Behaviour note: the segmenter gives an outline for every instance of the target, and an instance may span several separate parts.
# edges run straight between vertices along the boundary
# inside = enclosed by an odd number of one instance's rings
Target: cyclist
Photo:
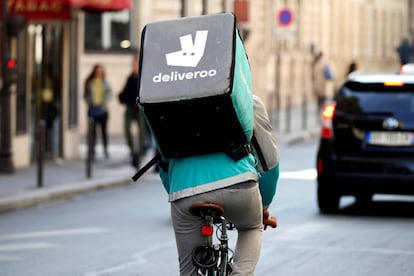
[[[197,275],[197,268],[192,261],[192,250],[197,246],[204,243],[204,239],[199,230],[204,221],[200,218],[189,213],[190,206],[195,203],[209,202],[218,204],[224,207],[225,217],[235,225],[238,232],[238,236],[234,256],[233,271],[231,275],[253,275],[260,254],[263,225],[263,212],[271,203],[275,193],[279,174],[278,160],[271,169],[264,172],[259,169],[258,162],[251,152],[236,162],[225,153],[214,153],[210,154],[193,156],[184,158],[162,159],[159,164],[161,181],[169,195],[169,200],[171,204],[171,215],[179,258],[180,276]],[[255,124],[260,126],[257,131],[261,131],[262,137],[268,135],[267,143],[269,147],[265,146],[264,150],[274,149],[276,161],[278,159],[277,150],[272,139],[270,122],[264,105],[257,97],[253,97],[254,103],[254,114]]]

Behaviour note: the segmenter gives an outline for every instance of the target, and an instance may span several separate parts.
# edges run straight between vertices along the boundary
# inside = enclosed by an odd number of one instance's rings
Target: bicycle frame
[[[198,276],[228,276],[232,271],[232,256],[230,256],[229,252],[233,253],[233,251],[229,248],[227,230],[236,228],[231,222],[228,222],[224,216],[224,210],[222,206],[212,203],[200,203],[194,204],[189,208],[191,213],[204,219],[205,222],[201,228],[201,234],[207,238],[207,242],[203,245],[198,246],[194,248],[192,256],[194,264],[198,267]],[[264,230],[268,226],[275,228],[277,227],[277,217],[269,217],[269,212],[267,208],[263,212],[263,216]],[[213,237],[214,231],[220,243],[214,244]],[[216,231],[213,230],[216,225]],[[220,236],[218,233],[220,230]]]
[[[207,243],[194,248],[193,253],[193,261],[198,268],[198,276],[225,276],[231,273],[232,256],[228,253],[233,251],[228,246],[228,239],[227,229],[234,229],[234,226],[230,223],[215,209],[207,208],[200,212],[200,216],[205,220],[205,224],[201,227],[201,234],[207,238]],[[219,243],[214,243],[213,235],[215,232]]]
[[[228,245],[228,241],[229,239],[227,233],[228,225],[231,225],[231,223],[229,224],[226,219],[222,216],[220,217],[221,223],[221,224],[219,228],[218,228],[221,232],[220,237],[219,235],[218,239],[220,242],[220,255],[219,257],[220,261],[219,270],[219,274],[217,275],[228,275],[231,271],[231,264],[232,258],[229,259],[229,251],[231,251]]]

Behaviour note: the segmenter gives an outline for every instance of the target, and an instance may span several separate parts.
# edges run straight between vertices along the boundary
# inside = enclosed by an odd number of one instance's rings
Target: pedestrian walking
[[[358,65],[356,61],[352,61],[349,65],[348,68],[346,76],[347,76],[352,73],[358,70]]]
[[[333,79],[333,75],[329,65],[324,56],[322,52],[319,52],[314,59],[312,65],[312,81],[313,93],[316,99],[318,108],[317,112],[319,113],[321,109],[327,98],[327,88],[326,86],[328,81]]]
[[[128,77],[122,90],[118,96],[120,103],[125,105],[124,122],[124,132],[127,144],[130,152],[131,162],[134,167],[138,167],[139,165],[140,156],[144,156],[151,147],[151,138],[149,130],[142,112],[136,104],[136,99],[138,95],[139,63],[138,57],[134,57],[132,63],[132,71]],[[136,139],[134,139],[133,130],[133,126],[135,123],[139,134],[138,139],[138,150],[136,147]]]
[[[408,39],[406,38],[404,38],[401,42],[401,43],[396,49],[399,55],[400,63],[401,66],[406,64],[409,63],[410,63],[412,55],[413,55],[414,51],[414,47],[410,44]]]
[[[92,130],[92,155],[95,156],[96,135],[98,126],[100,128],[102,136],[103,147],[105,158],[109,158],[108,147],[108,140],[107,127],[109,115],[108,110],[108,103],[112,96],[112,91],[110,86],[106,78],[105,67],[101,64],[96,64],[90,73],[85,81],[84,88],[84,98],[88,107],[88,116],[92,121],[93,125]]]

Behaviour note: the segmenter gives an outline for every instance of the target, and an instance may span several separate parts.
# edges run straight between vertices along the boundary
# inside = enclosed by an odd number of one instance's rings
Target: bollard
[[[279,131],[281,130],[280,126],[281,106],[281,96],[278,88],[276,91],[276,95],[275,99],[276,103],[276,113],[275,128],[278,132]]]
[[[38,124],[37,133],[37,139],[38,143],[37,152],[37,187],[39,188],[43,187],[43,178],[44,158],[45,140],[46,124],[44,120],[39,120]]]
[[[275,90],[276,114],[276,118],[275,125],[276,131],[281,131],[281,120],[280,120],[282,112],[281,109],[282,108],[281,103],[282,98],[281,87],[281,78],[282,80],[281,73],[281,61],[282,57],[281,52],[281,46],[280,44],[277,48],[277,52],[275,68],[276,68],[275,81],[275,85],[274,83]],[[279,44],[282,42],[278,42]]]
[[[302,129],[305,130],[307,129],[307,119],[308,115],[307,102],[307,95],[305,94],[303,95],[302,110]]]
[[[286,133],[290,133],[291,129],[291,113],[292,105],[291,100],[292,102],[291,95],[288,95],[287,98],[286,116]]]
[[[94,120],[91,118],[89,118],[88,123],[87,140],[86,138],[87,145],[87,149],[86,168],[86,176],[87,178],[91,178],[92,176],[92,165],[94,157],[94,153],[93,134],[92,136],[94,125]]]

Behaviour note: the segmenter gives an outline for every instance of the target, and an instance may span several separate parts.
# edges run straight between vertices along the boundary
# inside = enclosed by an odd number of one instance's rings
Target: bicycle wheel
[[[197,275],[200,276],[217,276],[217,273],[215,272],[215,268],[200,268]]]
[[[212,247],[206,246],[199,246],[195,248],[194,248],[192,256],[193,261],[196,266],[202,268],[210,268],[216,265],[218,260],[217,255],[215,251]]]

